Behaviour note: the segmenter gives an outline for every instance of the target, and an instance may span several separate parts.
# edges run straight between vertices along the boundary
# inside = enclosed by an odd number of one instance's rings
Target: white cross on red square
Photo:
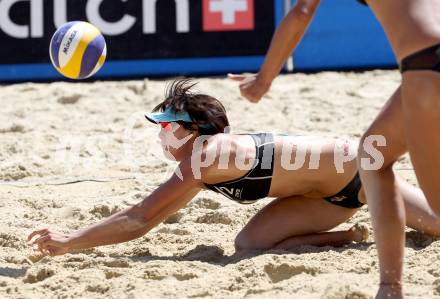
[[[254,30],[254,0],[203,0],[203,31],[225,31],[248,30]]]

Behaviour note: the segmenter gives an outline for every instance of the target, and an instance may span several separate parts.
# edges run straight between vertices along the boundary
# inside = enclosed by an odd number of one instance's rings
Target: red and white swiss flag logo
[[[203,31],[225,31],[248,30],[254,30],[254,0],[203,0]]]

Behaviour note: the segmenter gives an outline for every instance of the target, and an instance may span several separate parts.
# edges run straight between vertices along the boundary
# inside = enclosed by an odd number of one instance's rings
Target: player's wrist
[[[261,86],[270,87],[274,78],[271,76],[270,76],[263,72],[259,72],[256,77],[258,82]]]
[[[73,233],[68,235],[67,236],[65,244],[65,248],[66,248],[68,252],[71,252],[73,250],[77,249],[81,249],[78,243],[78,239],[80,238]]]

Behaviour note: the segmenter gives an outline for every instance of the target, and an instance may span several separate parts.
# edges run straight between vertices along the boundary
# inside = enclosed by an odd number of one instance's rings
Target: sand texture
[[[167,80],[136,80],[115,82],[35,84],[31,83],[0,86],[0,222],[0,298],[328,298],[372,298],[376,292],[378,280],[377,252],[371,236],[367,243],[349,245],[341,248],[325,247],[303,247],[288,251],[249,252],[236,254],[234,250],[234,238],[250,217],[271,200],[266,199],[252,205],[240,205],[209,191],[202,192],[185,208],[143,237],[127,243],[97,248],[53,258],[42,256],[25,245],[26,236],[34,229],[48,227],[68,232],[92,223],[138,202],[168,177],[175,164],[163,159],[157,143],[158,129],[143,119],[142,112],[149,111],[162,100]],[[282,75],[275,81],[269,94],[257,105],[241,100],[236,83],[224,78],[201,78],[197,89],[218,97],[226,106],[234,133],[267,132],[359,138],[400,82],[398,71],[374,71],[362,73],[329,73]],[[408,229],[405,271],[405,293],[408,298],[440,298],[440,241]],[[399,173],[412,183],[417,184],[409,159],[405,155],[396,166]],[[365,207],[348,222],[337,228],[347,228],[359,220],[371,226],[368,211]]]

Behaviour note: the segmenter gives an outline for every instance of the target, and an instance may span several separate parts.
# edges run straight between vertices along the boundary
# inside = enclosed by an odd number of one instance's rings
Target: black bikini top
[[[249,134],[254,140],[256,148],[256,159],[252,168],[249,172],[242,177],[234,180],[213,184],[205,184],[206,187],[215,192],[220,193],[228,198],[243,204],[255,202],[257,200],[268,196],[272,180],[274,157],[274,139],[272,134],[261,133],[263,134]]]
[[[358,2],[364,5],[368,6],[368,5],[365,0],[357,0]]]

